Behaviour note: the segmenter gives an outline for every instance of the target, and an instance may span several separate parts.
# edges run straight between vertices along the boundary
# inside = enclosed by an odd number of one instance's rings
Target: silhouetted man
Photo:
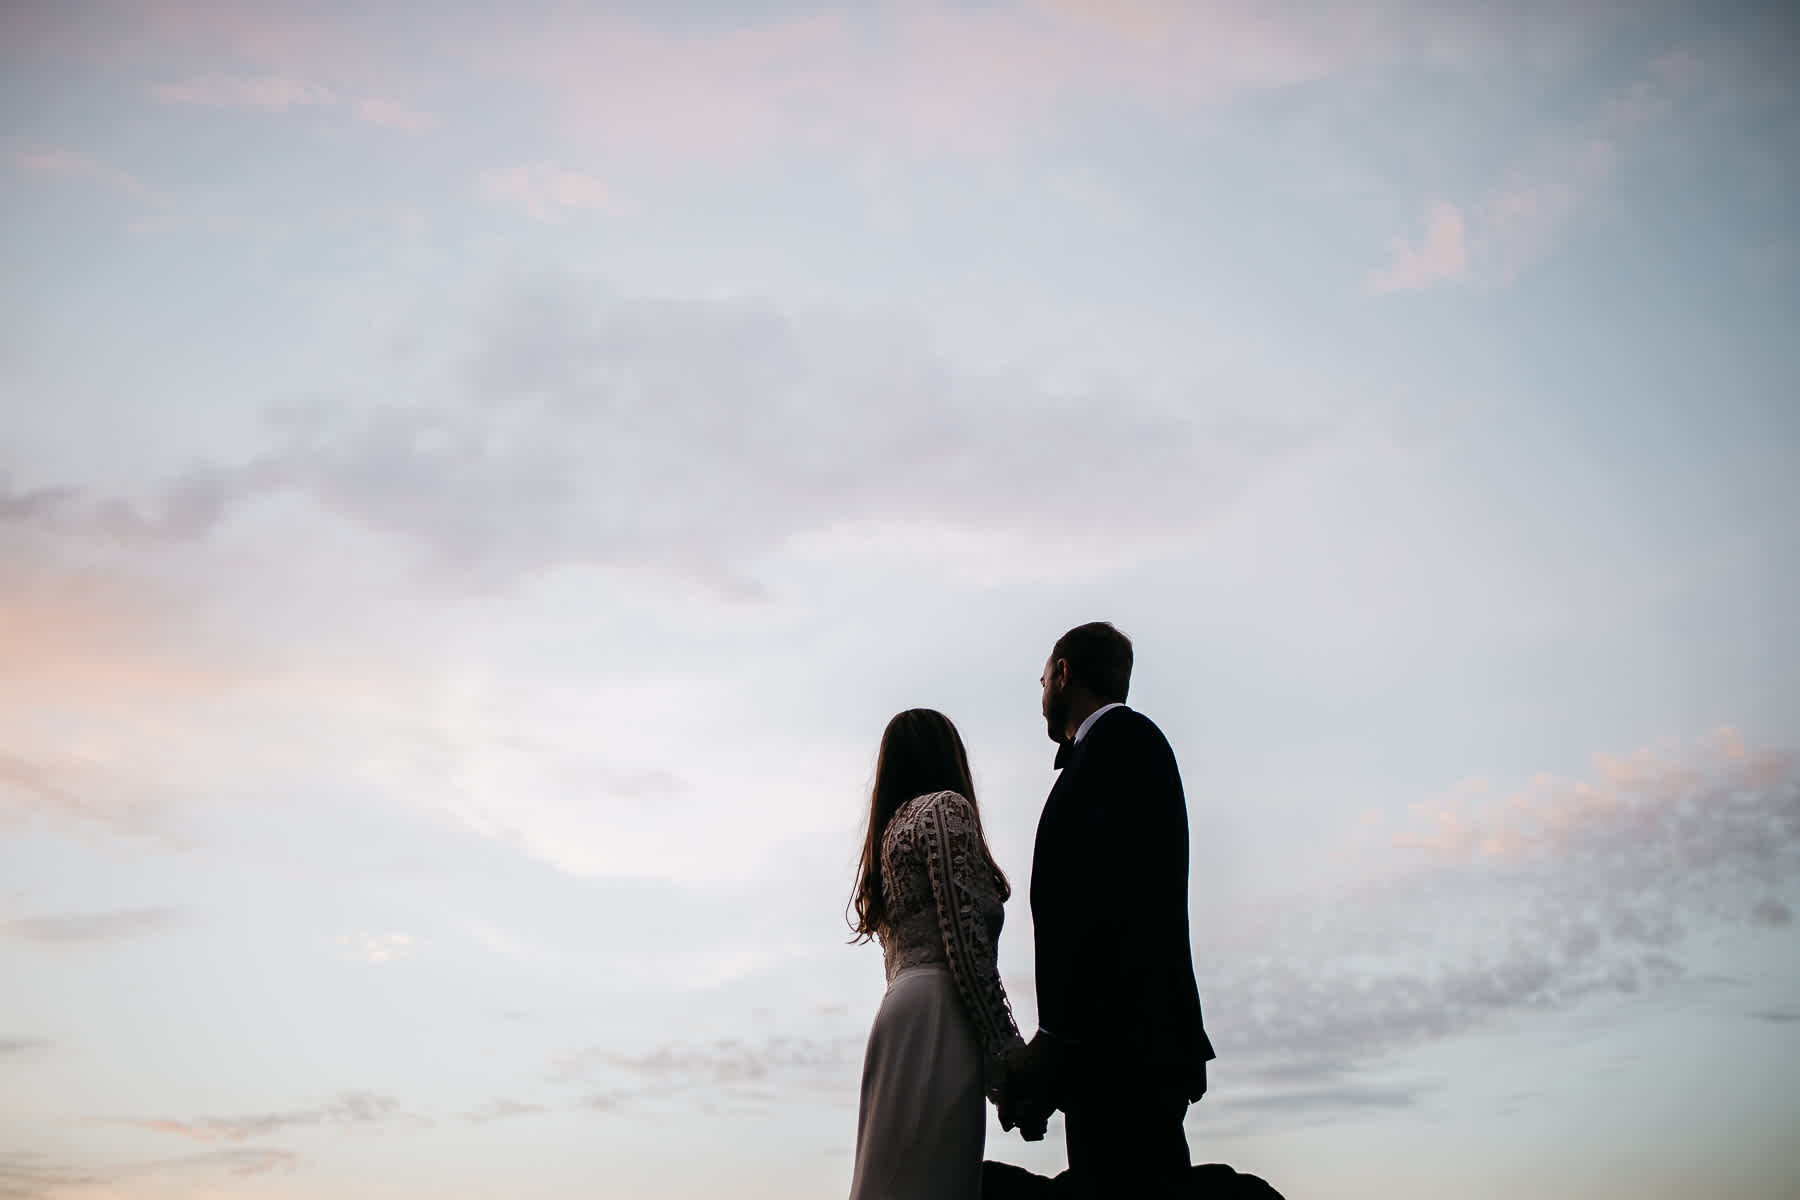
[[[1107,622],[1073,628],[1056,642],[1043,673],[1043,712],[1061,772],[1039,819],[1031,876],[1039,1028],[1024,1058],[1025,1079],[1017,1109],[1004,1116],[1030,1129],[1053,1107],[1063,1109],[1070,1174],[1086,1196],[1135,1197],[1181,1194],[1191,1165],[1183,1121],[1188,1106],[1206,1092],[1206,1063],[1215,1056],[1203,1025],[1190,948],[1187,898],[1189,835],[1184,794],[1172,749],[1153,721],[1125,706],[1133,659],[1130,640]]]

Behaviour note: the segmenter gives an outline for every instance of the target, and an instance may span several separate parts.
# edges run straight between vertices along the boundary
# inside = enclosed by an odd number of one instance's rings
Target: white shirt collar
[[[1122,702],[1113,702],[1104,705],[1097,709],[1086,718],[1078,728],[1072,742],[1078,745],[1101,716],[1110,711],[1124,706]]]

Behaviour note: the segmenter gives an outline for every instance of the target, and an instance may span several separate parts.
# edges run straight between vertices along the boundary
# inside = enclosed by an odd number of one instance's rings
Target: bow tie
[[[1059,742],[1053,765],[1054,769],[1062,769],[1071,761],[1076,749],[1076,745],[1073,741]]]

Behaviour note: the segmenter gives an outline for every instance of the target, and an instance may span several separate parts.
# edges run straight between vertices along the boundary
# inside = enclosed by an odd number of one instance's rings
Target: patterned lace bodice
[[[880,859],[887,920],[879,936],[889,981],[903,968],[924,964],[947,964],[978,1034],[986,1063],[987,1091],[996,1093],[1008,1054],[1021,1040],[996,966],[997,942],[1005,915],[972,804],[956,791],[946,791],[913,797],[896,811],[883,834]]]

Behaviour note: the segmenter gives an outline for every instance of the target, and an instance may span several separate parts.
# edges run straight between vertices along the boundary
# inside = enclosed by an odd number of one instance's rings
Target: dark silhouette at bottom
[[[1037,1175],[1018,1166],[989,1160],[983,1163],[982,1200],[1073,1200],[1080,1194],[1068,1170],[1053,1178]],[[1224,1164],[1193,1165],[1189,1170],[1189,1187],[1185,1195],[1189,1200],[1283,1200],[1281,1194],[1259,1177],[1239,1172]]]

